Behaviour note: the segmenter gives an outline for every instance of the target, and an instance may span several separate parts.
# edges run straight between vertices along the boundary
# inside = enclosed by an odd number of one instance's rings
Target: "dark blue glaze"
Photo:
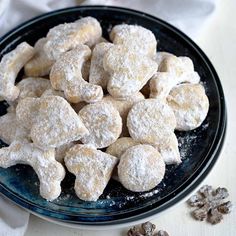
[[[180,201],[198,185],[212,168],[219,155],[223,142],[224,138],[226,123],[226,111],[223,92],[219,79],[213,67],[208,59],[198,46],[185,35],[175,28],[164,22],[152,16],[139,12],[121,8],[97,6],[86,6],[60,10],[37,17],[19,26],[0,39],[0,58],[6,53],[15,48],[17,44],[23,41],[33,44],[41,37],[45,36],[50,28],[60,23],[69,22],[85,16],[93,16],[101,22],[104,36],[108,38],[108,30],[114,25],[122,23],[135,24],[141,25],[151,30],[156,36],[159,41],[157,49],[171,52],[177,55],[188,56],[193,60],[196,70],[200,75],[206,89],[210,104],[210,109],[207,117],[202,126],[193,131],[187,132],[178,132],[177,134],[180,145],[181,155],[184,159],[182,164],[178,166],[167,166],[167,171],[164,179],[155,189],[156,191],[154,195],[148,197],[143,193],[133,193],[123,188],[118,182],[111,180],[104,193],[97,202],[85,202],[80,200],[76,197],[73,189],[74,177],[68,173],[62,184],[63,191],[59,199],[52,202],[48,202],[39,196],[39,183],[36,175],[31,167],[23,165],[19,165],[6,169],[0,168],[0,192],[21,206],[36,213],[62,221],[90,225],[104,225],[125,223],[144,218],[160,212]],[[7,105],[5,102],[0,102],[0,115],[5,114]],[[1,142],[1,146],[5,145]]]

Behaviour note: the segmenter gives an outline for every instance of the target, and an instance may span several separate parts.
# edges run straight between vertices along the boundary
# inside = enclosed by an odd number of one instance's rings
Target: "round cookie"
[[[200,126],[206,117],[209,109],[209,101],[205,93],[204,87],[199,84],[182,84],[177,86],[172,90],[167,98],[169,106],[171,107],[175,115],[177,124],[176,129],[177,130],[185,131],[192,130]]]
[[[81,140],[83,144],[90,144],[98,148],[104,148],[108,146],[117,140],[121,132],[122,128],[122,120],[120,116],[118,111],[110,104],[102,102],[98,102],[93,104],[90,104],[82,108],[78,113],[87,129],[89,130],[89,134],[84,136]]]
[[[144,145],[140,144],[132,147],[126,150],[121,157],[118,166],[118,175],[123,186],[131,191],[138,192],[148,191],[152,189],[159,184],[162,180],[164,176],[165,172],[165,165],[164,161],[158,151],[153,147],[149,145]]]
[[[159,142],[159,140],[165,137],[175,130],[176,124],[175,116],[172,110],[163,100],[157,99],[146,99],[136,103],[131,109],[128,115],[127,120],[127,124],[129,131],[131,137],[135,140],[139,142],[144,143],[155,144]]]

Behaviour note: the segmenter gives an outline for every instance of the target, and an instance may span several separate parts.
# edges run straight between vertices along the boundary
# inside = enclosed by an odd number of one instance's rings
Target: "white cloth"
[[[0,236],[23,236],[27,228],[29,217],[29,213],[12,203],[4,197],[0,195]]]
[[[85,1],[65,0],[42,0],[38,1],[26,0],[0,0],[0,36],[24,21],[40,14],[61,8],[78,5],[78,4],[85,5],[111,5],[127,7],[143,11],[154,15],[169,22],[179,28],[193,38],[207,22],[207,21],[214,11],[216,6],[216,0],[131,0],[127,1],[123,0],[89,0]],[[23,235],[27,227],[29,217],[29,213],[12,204],[0,195],[0,236],[19,236]]]

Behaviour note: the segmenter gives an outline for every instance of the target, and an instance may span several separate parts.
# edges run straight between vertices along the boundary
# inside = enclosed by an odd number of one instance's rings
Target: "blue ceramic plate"
[[[81,17],[88,16],[92,16],[98,19],[102,25],[104,37],[108,38],[108,31],[114,25],[124,23],[141,25],[151,30],[159,41],[158,46],[158,50],[164,50],[178,55],[190,57],[194,63],[196,71],[200,74],[203,83],[206,89],[210,104],[208,116],[202,125],[194,131],[177,133],[183,163],[178,166],[167,166],[167,171],[164,180],[152,191],[145,193],[133,193],[123,188],[118,182],[111,180],[104,193],[97,202],[85,202],[80,200],[76,197],[73,189],[74,177],[68,173],[62,184],[62,194],[58,199],[52,202],[48,202],[41,198],[39,194],[39,183],[36,175],[31,167],[23,165],[19,165],[6,169],[0,168],[0,192],[17,204],[39,215],[56,220],[70,223],[74,223],[82,225],[114,225],[132,222],[148,217],[161,212],[177,203],[193,190],[204,178],[212,168],[219,155],[223,142],[226,124],[226,111],[223,92],[219,79],[213,67],[207,57],[196,44],[185,35],[174,27],[159,19],[141,12],[121,8],[100,6],[85,6],[60,10],[39,16],[17,27],[0,39],[0,58],[6,53],[13,49],[22,41],[26,41],[32,45],[41,37],[45,36],[50,28],[61,23],[74,21]],[[7,104],[3,101],[0,105],[0,116],[6,113]],[[0,146],[5,146],[2,142]]]

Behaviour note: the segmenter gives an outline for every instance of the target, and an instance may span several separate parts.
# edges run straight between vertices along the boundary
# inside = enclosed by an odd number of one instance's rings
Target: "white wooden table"
[[[220,157],[213,170],[203,182],[217,187],[224,186],[228,188],[232,200],[236,205],[236,0],[221,0],[213,20],[200,36],[195,40],[200,47],[204,50],[212,62],[216,69],[223,85],[228,107],[228,125],[225,145]],[[236,236],[236,210],[234,209],[232,213],[224,217],[223,223],[213,226],[207,223],[193,220],[189,215],[189,210],[185,203],[181,203],[152,221],[157,225],[158,229],[165,229],[171,236],[200,236],[198,235],[220,236],[224,235],[229,236]],[[25,236],[50,236],[54,235],[61,236],[70,236],[74,235],[81,236],[106,236],[110,235],[115,236],[126,235],[127,229],[123,229],[104,231],[91,231],[72,229],[60,226],[50,223],[31,215],[28,229]]]

